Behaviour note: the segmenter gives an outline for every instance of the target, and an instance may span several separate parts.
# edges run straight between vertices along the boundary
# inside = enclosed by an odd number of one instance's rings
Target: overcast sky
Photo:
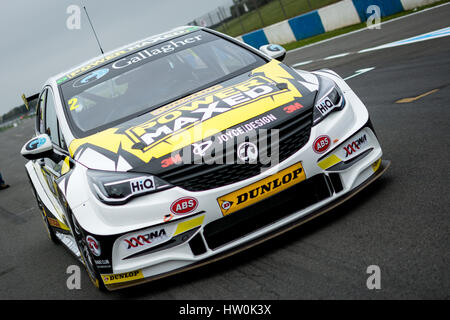
[[[0,80],[0,115],[23,103],[20,97],[23,92],[28,96],[40,91],[44,82],[50,77],[93,57],[100,54],[96,41],[82,7],[86,6],[89,14],[105,52],[115,48],[187,23],[224,4],[230,3],[232,0],[130,0],[126,1],[114,0],[7,0],[0,3]],[[70,16],[66,9],[71,5],[78,5],[81,9],[80,29],[68,29],[66,23]]]

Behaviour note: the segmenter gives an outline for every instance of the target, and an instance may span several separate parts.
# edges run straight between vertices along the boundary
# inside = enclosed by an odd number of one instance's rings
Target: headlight
[[[133,197],[163,190],[172,187],[170,184],[154,176],[137,173],[128,173],[115,172],[92,170],[87,170],[87,176],[91,189],[98,199],[107,204],[123,204]]]
[[[319,90],[316,99],[314,110],[313,125],[315,125],[321,121],[333,111],[342,110],[345,105],[345,100],[341,90],[339,88],[334,81],[324,77],[319,77]]]

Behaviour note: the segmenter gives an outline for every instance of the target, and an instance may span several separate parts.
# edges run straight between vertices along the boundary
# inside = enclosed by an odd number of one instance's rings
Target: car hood
[[[84,138],[72,140],[69,147],[70,154],[78,162],[91,169],[122,172],[135,171],[159,174],[174,167],[180,158],[180,153],[186,155],[186,150],[200,155],[208,145],[211,137],[223,137],[213,139],[217,142],[259,129],[271,129],[290,118],[298,116],[305,112],[311,112],[318,86],[318,78],[311,73],[303,71],[298,72],[275,60],[251,71],[156,109],[132,120]]]

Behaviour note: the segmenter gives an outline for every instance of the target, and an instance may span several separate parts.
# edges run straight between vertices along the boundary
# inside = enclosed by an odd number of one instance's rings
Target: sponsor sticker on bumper
[[[273,175],[226,195],[222,196],[217,199],[218,203],[223,215],[225,216],[237,211],[271,196],[292,186],[306,179],[306,176],[301,163],[297,163]]]
[[[346,163],[360,155],[362,153],[368,150],[372,144],[371,137],[367,129],[365,129],[353,136],[340,145],[333,153],[319,161],[317,165],[324,170],[326,170],[332,167],[341,162]]]
[[[125,282],[144,278],[143,274],[141,270],[137,270],[135,271],[127,272],[119,274],[107,274],[101,275],[101,276],[105,285],[111,284]]]

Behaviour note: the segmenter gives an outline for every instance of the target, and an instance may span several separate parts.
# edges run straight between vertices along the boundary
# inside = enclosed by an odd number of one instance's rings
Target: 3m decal
[[[182,158],[181,158],[180,154],[176,154],[175,156],[172,156],[168,158],[162,160],[161,163],[161,167],[165,168],[170,166],[174,164],[177,164],[182,162]]]
[[[217,200],[221,211],[224,216],[230,214],[269,197],[298,183],[306,179],[306,177],[301,163],[297,163],[273,175],[263,179],[250,185],[228,194],[220,197]]]
[[[141,270],[135,270],[137,271],[133,271],[119,274],[105,274],[101,275],[101,276],[103,280],[104,284],[111,284],[125,282],[144,278],[143,274]]]
[[[301,109],[302,107],[303,109],[303,105],[297,102],[296,103],[283,108],[283,109],[286,113],[290,113],[289,114]]]

